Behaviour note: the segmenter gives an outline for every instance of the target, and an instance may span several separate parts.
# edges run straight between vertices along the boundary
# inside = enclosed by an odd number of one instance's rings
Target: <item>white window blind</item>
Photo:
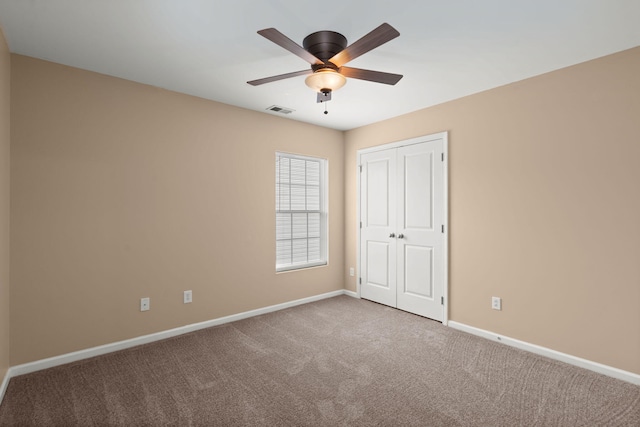
[[[280,153],[276,153],[276,270],[280,271],[326,264],[327,231],[326,220],[326,205],[325,160]]]

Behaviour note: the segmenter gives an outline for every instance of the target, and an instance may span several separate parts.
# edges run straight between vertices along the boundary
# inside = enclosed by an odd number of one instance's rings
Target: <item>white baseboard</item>
[[[11,372],[7,371],[0,385],[0,404],[2,403],[10,378],[10,373]]]
[[[453,321],[449,321],[448,326],[461,331],[465,332],[520,349],[556,360],[618,379],[640,386],[640,375],[613,367],[577,357],[544,347],[504,336],[493,332],[473,327],[468,325]]]
[[[343,293],[348,296],[354,297],[355,298],[360,299],[357,292],[346,290],[344,290]]]
[[[332,292],[270,306],[189,325],[113,343],[103,345],[15,366],[9,368],[0,388],[0,404],[3,397],[10,378],[69,363],[153,342],[199,330],[252,317],[341,295],[347,295],[352,296],[352,292],[344,290],[338,290]]]
[[[211,327],[268,313],[320,300],[342,295],[358,298],[358,293],[344,289],[323,294],[266,307],[176,328],[169,330],[69,353],[16,366],[10,367],[0,385],[0,404],[3,399],[10,379],[13,377],[117,351]],[[453,321],[448,321],[449,327],[499,342],[527,351],[544,356],[638,385],[640,385],[640,375],[608,366],[508,337]]]

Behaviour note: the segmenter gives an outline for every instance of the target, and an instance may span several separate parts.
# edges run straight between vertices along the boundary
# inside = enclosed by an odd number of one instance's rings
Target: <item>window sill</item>
[[[329,263],[326,261],[317,261],[319,262],[293,265],[286,266],[280,267],[276,267],[276,273],[281,273],[294,271],[311,268],[325,266]]]

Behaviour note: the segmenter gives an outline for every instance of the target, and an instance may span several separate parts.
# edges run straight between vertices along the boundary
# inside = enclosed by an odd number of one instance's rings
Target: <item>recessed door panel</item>
[[[432,273],[433,261],[433,248],[420,246],[404,245],[405,254],[404,259],[405,280],[403,286],[405,294],[418,297],[433,299],[433,277]]]
[[[390,207],[389,198],[389,163],[390,159],[381,159],[374,161],[368,162],[366,171],[367,175],[367,180],[369,184],[367,190],[367,213],[366,222],[367,226],[385,227],[389,226],[389,211]]]
[[[433,202],[432,185],[433,163],[433,152],[420,152],[415,154],[407,155],[404,158],[404,169],[405,173],[404,198],[405,207],[404,212],[404,227],[414,229],[433,229]]]
[[[367,244],[367,263],[368,269],[367,280],[367,284],[389,289],[389,260],[390,256],[389,251],[389,246],[388,242],[379,242],[369,241]]]

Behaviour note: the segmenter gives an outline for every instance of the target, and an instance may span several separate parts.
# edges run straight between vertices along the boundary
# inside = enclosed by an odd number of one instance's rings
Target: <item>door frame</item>
[[[443,252],[444,271],[443,278],[443,293],[444,297],[443,312],[443,319],[442,324],[448,326],[449,288],[449,249],[448,245],[449,237],[449,212],[448,181],[448,131],[438,133],[426,135],[357,150],[356,162],[357,188],[356,220],[357,240],[357,252],[356,267],[358,279],[356,283],[357,289],[357,297],[361,299],[361,240],[360,224],[362,220],[361,215],[361,176],[360,172],[361,162],[361,156],[367,153],[406,146],[435,140],[442,139],[444,156],[443,167],[443,223],[444,221]]]

